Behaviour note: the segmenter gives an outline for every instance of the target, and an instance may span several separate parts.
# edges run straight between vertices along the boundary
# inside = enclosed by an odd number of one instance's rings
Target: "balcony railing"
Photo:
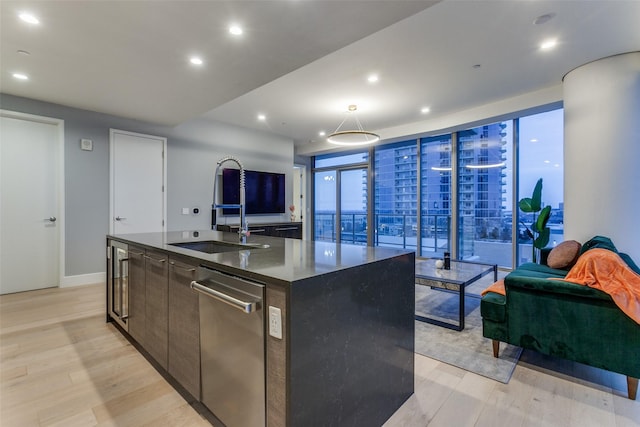
[[[422,229],[418,237],[416,215],[386,214],[376,214],[374,220],[374,246],[392,247],[413,250],[420,256],[441,257],[444,251],[450,251],[451,219],[449,215],[422,215],[421,223]],[[477,218],[474,210],[470,210],[467,215],[460,214],[461,225],[458,246],[459,256],[463,259],[494,263],[504,267],[512,268],[512,261],[511,221],[500,216]],[[367,245],[367,214],[360,212],[341,213],[340,240],[344,243]],[[335,213],[315,213],[315,240],[336,241]],[[527,262],[531,252],[531,244],[523,226],[519,226],[518,234],[519,256],[518,264]],[[563,241],[563,225],[560,221],[549,224],[551,235],[549,247]],[[526,217],[520,218],[529,224],[530,219]]]
[[[415,215],[388,214],[377,214],[374,220],[374,246],[396,247],[411,250],[417,250],[418,241],[417,222]],[[450,215],[422,215],[422,228],[420,237],[421,249],[420,254],[433,253],[442,253],[450,248],[449,239],[451,228],[451,220]],[[340,238],[342,243],[367,245],[367,217],[366,213],[341,213]],[[336,241],[335,213],[315,213],[315,240]]]

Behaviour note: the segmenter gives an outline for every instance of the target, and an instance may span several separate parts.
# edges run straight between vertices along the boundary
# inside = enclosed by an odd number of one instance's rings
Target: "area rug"
[[[482,325],[480,313],[480,296],[466,296],[465,301],[465,328],[462,332],[452,330],[416,320],[415,345],[415,352],[440,361],[495,380],[504,383],[508,383],[521,354],[523,348],[500,343],[500,358],[493,357],[491,340],[482,336]],[[432,317],[449,322],[457,320],[457,309],[459,297],[457,293],[435,290],[422,286],[416,286],[416,313]]]

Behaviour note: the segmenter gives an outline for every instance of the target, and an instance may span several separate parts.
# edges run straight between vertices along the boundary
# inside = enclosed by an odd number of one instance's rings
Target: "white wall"
[[[210,208],[212,201],[213,176],[217,160],[226,155],[238,157],[247,169],[285,173],[287,189],[292,189],[293,141],[285,138],[215,122],[195,120],[175,127],[163,126],[4,94],[0,94],[0,103],[3,109],[61,119],[65,121],[65,251],[64,282],[75,283],[105,272],[105,237],[109,229],[109,129],[113,128],[168,138],[167,169],[167,230],[209,229],[210,225]],[[288,212],[279,216],[249,217],[250,222],[281,220],[288,220]],[[181,207],[201,207],[199,216],[181,215]],[[82,151],[79,143],[82,138],[93,140],[93,151]]]
[[[606,58],[586,64],[568,73],[564,80],[564,106],[565,116],[564,155],[565,159],[564,174],[565,238],[583,242],[597,234],[610,237],[618,249],[629,254],[636,262],[640,261],[640,51]]]
[[[213,187],[214,173],[219,159],[229,154],[241,160],[245,169],[270,172],[285,173],[287,194],[285,202],[287,207],[291,203],[293,195],[293,141],[280,137],[260,132],[205,120],[196,120],[177,126],[174,131],[179,138],[169,138],[168,157],[168,231],[209,229],[211,218],[210,212],[213,196]],[[247,215],[248,223],[289,221],[289,213],[287,209],[282,215]],[[238,223],[238,216],[222,216],[218,209],[218,224]],[[200,207],[200,215],[181,215],[182,207]],[[236,167],[232,162],[222,167]],[[218,189],[218,202],[222,199]],[[218,179],[219,187],[222,181]]]

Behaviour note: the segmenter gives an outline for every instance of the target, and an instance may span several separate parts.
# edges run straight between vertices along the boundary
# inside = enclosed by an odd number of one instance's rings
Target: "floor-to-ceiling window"
[[[439,257],[448,250],[454,258],[497,264],[508,269],[531,258],[531,243],[524,228],[532,219],[517,210],[517,199],[529,196],[538,178],[544,178],[543,203],[553,207],[549,224],[551,231],[550,247],[563,240],[562,146],[563,138],[562,109],[449,133],[379,146],[370,151],[315,157],[315,238],[329,240],[363,244],[367,235],[369,245],[397,247],[415,250],[418,256]],[[367,215],[367,209],[372,209],[372,215]],[[520,245],[514,247],[514,237]],[[518,183],[517,193],[513,183]]]
[[[507,195],[512,192],[512,184],[507,173],[511,168],[512,134],[512,121],[506,121],[482,126],[458,132],[457,156],[458,160],[457,174],[458,186],[458,258],[495,264],[508,267],[512,267],[512,206]]]
[[[452,164],[451,153],[452,149],[451,134],[432,137],[424,138],[420,140],[421,163],[420,176],[421,208],[421,256],[428,257],[442,257],[444,252],[451,252],[450,242],[452,229],[451,219],[452,199],[451,195],[452,185]]]
[[[380,147],[375,150],[374,170],[375,174],[375,201],[374,205],[375,223],[375,246],[383,246],[405,248],[416,250],[417,246],[417,228],[418,190],[417,145],[415,140]]]
[[[537,181],[542,177],[543,181],[542,201],[544,206],[550,205],[552,209],[548,225],[551,231],[549,246],[554,246],[564,240],[563,210],[563,109],[551,111],[519,118],[519,154],[518,158],[519,184],[519,198],[530,197]],[[526,214],[519,211],[519,222],[518,235],[519,251],[518,264],[531,261],[532,257],[532,241],[526,233],[526,226],[530,227],[533,220],[533,213]]]

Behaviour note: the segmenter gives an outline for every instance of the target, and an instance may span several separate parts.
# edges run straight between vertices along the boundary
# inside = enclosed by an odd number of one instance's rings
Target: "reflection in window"
[[[508,121],[483,126],[458,132],[458,198],[459,202],[458,215],[458,255],[460,259],[497,264],[508,267],[512,266],[511,228],[512,216],[510,199],[507,195],[511,193],[511,182],[508,178],[510,174],[512,138],[512,122]]]
[[[416,141],[408,141],[376,148],[374,165],[375,175],[374,232],[375,246],[381,246],[407,248],[415,250],[417,243],[417,146]]]
[[[451,134],[421,139],[421,244],[422,256],[442,257],[445,251],[450,251],[451,223],[451,186],[452,182],[451,175],[452,171],[451,160]]]

